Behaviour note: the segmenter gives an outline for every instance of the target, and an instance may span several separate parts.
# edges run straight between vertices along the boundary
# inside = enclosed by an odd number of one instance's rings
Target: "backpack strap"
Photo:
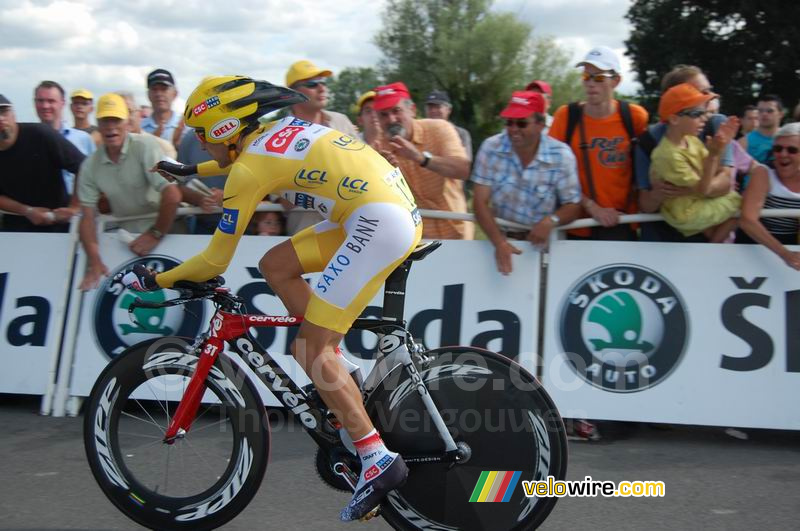
[[[570,145],[571,143],[571,139],[578,124],[581,120],[582,116],[582,105],[578,102],[571,102],[568,106],[568,119],[565,140],[565,144]]]

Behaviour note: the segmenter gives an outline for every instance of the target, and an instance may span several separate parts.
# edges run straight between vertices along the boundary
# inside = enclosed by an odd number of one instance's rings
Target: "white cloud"
[[[224,4],[198,0],[139,0],[127,3],[109,0],[0,0],[0,91],[14,103],[20,121],[36,121],[32,102],[34,86],[46,78],[60,82],[68,92],[77,88],[90,88],[96,95],[115,90],[131,90],[142,102],[146,101],[145,76],[153,68],[166,68],[175,75],[180,93],[184,98],[205,75],[231,73],[247,74],[282,83],[289,64],[304,57],[336,72],[346,67],[375,66],[381,55],[372,40],[383,24],[380,17],[385,0],[338,0],[334,5],[313,0],[229,0]],[[629,0],[497,0],[496,10],[510,11],[534,25],[538,34],[550,34],[580,57],[594,44],[606,44],[620,51],[629,32],[622,16],[630,4]],[[628,75],[622,89],[627,89],[631,79]]]

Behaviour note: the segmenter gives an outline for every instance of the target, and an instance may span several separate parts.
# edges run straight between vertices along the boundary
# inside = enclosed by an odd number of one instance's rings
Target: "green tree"
[[[551,106],[551,112],[562,105],[583,99],[584,93],[580,76],[580,71],[574,67],[571,51],[559,46],[551,36],[534,38],[530,46],[531,59],[527,75],[528,80],[540,79],[549,82],[553,91]]]
[[[676,64],[693,64],[703,69],[722,98],[723,110],[729,113],[739,113],[745,105],[754,103],[759,94],[777,93],[787,105],[794,105],[798,96],[797,88],[800,77],[800,48],[797,37],[797,22],[800,18],[800,2],[735,0],[635,0],[626,16],[634,28],[626,44],[642,86],[642,100],[651,112],[655,111],[660,93],[660,78]]]
[[[434,88],[447,91],[453,104],[452,121],[469,129],[477,146],[482,138],[497,131],[496,113],[512,92],[527,83],[526,77],[531,27],[511,14],[490,12],[491,0],[389,0],[383,14],[383,29],[374,40],[385,56],[380,65],[380,70],[387,82],[402,80],[418,100]]]
[[[345,68],[328,84],[332,95],[332,101],[328,104],[328,109],[342,113],[347,114],[354,123],[356,117],[353,111],[353,107],[359,96],[365,92],[374,88],[383,83],[382,79],[376,69],[367,67],[365,68]]]

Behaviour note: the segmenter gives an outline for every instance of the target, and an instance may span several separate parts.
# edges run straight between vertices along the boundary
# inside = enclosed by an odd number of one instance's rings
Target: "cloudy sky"
[[[381,55],[371,41],[380,27],[384,0],[338,0],[335,4],[316,0],[229,0],[225,3],[194,0],[138,0],[130,3],[117,0],[0,0],[0,92],[14,103],[19,121],[36,121],[32,90],[40,80],[51,79],[61,83],[67,91],[86,87],[97,95],[114,90],[132,90],[143,104],[146,100],[145,75],[154,68],[166,68],[175,75],[180,94],[185,97],[205,75],[239,73],[282,83],[289,64],[303,57],[335,72],[347,67],[374,66]],[[632,0],[495,0],[494,10],[511,12],[533,25],[537,35],[554,35],[559,43],[571,49],[577,61],[592,45],[607,45],[621,52],[629,30],[623,17]],[[626,74],[621,88],[624,93],[636,90],[633,74]],[[628,68],[628,60],[622,56],[624,71]]]

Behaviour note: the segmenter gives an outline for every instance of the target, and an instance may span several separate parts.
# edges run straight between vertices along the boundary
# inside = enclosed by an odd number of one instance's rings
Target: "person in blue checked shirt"
[[[512,272],[512,255],[521,253],[521,249],[511,243],[508,239],[527,240],[537,246],[545,245],[554,227],[571,222],[580,216],[581,208],[579,203],[581,196],[576,160],[569,146],[542,133],[546,126],[545,101],[541,93],[530,91],[513,92],[508,105],[499,115],[505,120],[504,132],[488,138],[482,143],[475,160],[471,177],[474,184],[474,210],[477,221],[495,247],[495,257],[499,271],[506,275]],[[528,231],[502,231],[496,223],[495,217],[532,227]]]

